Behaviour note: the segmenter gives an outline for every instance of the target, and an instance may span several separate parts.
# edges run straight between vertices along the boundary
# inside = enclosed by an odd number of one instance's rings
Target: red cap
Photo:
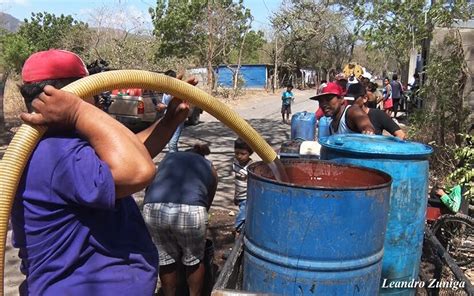
[[[344,92],[342,88],[339,84],[334,82],[331,82],[327,84],[327,86],[322,89],[322,93],[317,95],[310,98],[312,100],[318,100],[322,98],[323,97],[330,95],[342,97],[344,94]]]
[[[88,75],[88,71],[84,63],[79,56],[71,52],[63,50],[51,49],[52,50],[38,52],[31,55],[25,62],[22,69],[22,77],[23,83],[32,83],[47,80],[70,78],[80,78]]]

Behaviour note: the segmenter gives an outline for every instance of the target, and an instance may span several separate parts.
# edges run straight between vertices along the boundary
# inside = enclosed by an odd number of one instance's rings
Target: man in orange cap
[[[13,245],[18,248],[26,281],[20,288],[20,295],[153,295],[156,286],[158,263],[158,255],[136,203],[130,195],[148,185],[154,177],[155,167],[152,158],[164,147],[176,128],[187,116],[188,106],[177,99],[171,104],[165,117],[137,136],[104,112],[73,94],[58,89],[88,74],[83,62],[78,56],[71,52],[60,50],[49,50],[32,54],[23,65],[21,92],[29,109],[37,113],[22,114],[21,118],[29,124],[46,124],[50,128],[34,150],[20,182],[12,211]],[[188,80],[194,85],[196,80]]]

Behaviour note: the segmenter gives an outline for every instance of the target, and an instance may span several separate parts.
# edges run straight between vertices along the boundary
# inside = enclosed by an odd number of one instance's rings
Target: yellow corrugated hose
[[[235,112],[222,103],[201,90],[175,78],[152,72],[137,70],[116,70],[97,74],[83,78],[70,84],[62,89],[74,93],[83,98],[90,97],[104,91],[123,88],[139,88],[166,92],[184,99],[206,111],[233,130],[248,143],[259,156],[267,163],[273,162],[277,157],[276,153],[262,137],[244,120]],[[0,163],[0,248],[1,253],[0,268],[0,295],[3,295],[5,252],[6,238],[10,214],[17,187],[29,157],[47,128],[42,126],[32,126],[23,124],[15,135],[8,147]]]

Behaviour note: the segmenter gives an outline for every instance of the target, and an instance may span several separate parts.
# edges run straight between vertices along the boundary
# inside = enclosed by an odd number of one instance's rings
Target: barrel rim
[[[374,157],[378,157],[387,158],[387,156],[397,159],[428,159],[433,152],[433,148],[426,144],[413,141],[406,140],[402,140],[396,137],[391,136],[379,135],[371,135],[348,134],[344,135],[333,135],[322,138],[320,142],[321,146],[328,149],[343,153],[347,153],[359,155],[369,155]],[[352,147],[342,147],[332,142],[329,142],[330,137],[332,139],[339,137],[348,137],[348,136],[352,137],[357,136],[355,137],[367,138],[382,139],[395,142],[404,143],[417,146],[422,147],[427,150],[412,152],[414,151],[370,151],[362,150]]]
[[[339,188],[333,188],[321,186],[311,186],[299,185],[291,183],[283,182],[278,181],[255,174],[253,171],[254,168],[261,165],[269,165],[262,161],[258,161],[251,164],[248,168],[248,174],[254,178],[254,179],[278,185],[289,185],[293,188],[308,189],[318,189],[326,191],[362,191],[386,188],[386,187],[390,188],[393,181],[393,179],[389,174],[379,170],[362,166],[357,165],[345,164],[336,163],[331,161],[326,160],[304,159],[280,159],[282,164],[287,163],[296,163],[294,162],[305,163],[311,162],[314,163],[323,163],[341,167],[348,167],[360,169],[372,172],[381,175],[385,178],[389,178],[387,182],[381,184],[368,186],[359,186]]]

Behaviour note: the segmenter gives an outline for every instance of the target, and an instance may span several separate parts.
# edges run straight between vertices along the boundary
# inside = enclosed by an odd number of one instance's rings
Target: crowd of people
[[[164,295],[175,295],[177,282],[177,264],[184,265],[190,295],[201,295],[204,278],[203,262],[209,211],[217,189],[218,177],[213,164],[205,157],[212,152],[207,145],[197,144],[187,151],[178,152],[177,143],[189,110],[187,103],[166,93],[156,109],[165,111],[164,117],[136,135],[94,105],[93,98],[82,99],[73,94],[60,90],[64,86],[89,74],[79,55],[63,50],[49,50],[32,54],[23,65],[21,92],[29,111],[36,112],[22,114],[21,118],[28,124],[46,125],[50,128],[34,150],[21,178],[12,211],[13,245],[20,249],[21,267],[26,279],[20,288],[21,295],[62,295],[66,290],[68,295],[153,295],[159,276]],[[328,134],[360,133],[370,135],[385,131],[404,140],[405,134],[391,117],[392,110],[396,114],[403,89],[395,74],[391,82],[386,80],[383,94],[379,93],[375,84],[365,79],[350,81],[343,75],[338,75],[333,82],[322,81],[320,93],[310,99],[319,100],[318,120],[324,116],[330,121]],[[252,163],[253,149],[244,141],[238,137],[234,142],[234,160],[232,164],[235,186],[234,203],[239,209],[234,225],[236,236],[245,228],[248,168]],[[294,96],[289,84],[282,96],[282,122],[288,123]],[[146,187],[143,214],[130,195]],[[157,168],[152,160],[168,143],[169,151]],[[169,70],[168,75],[182,79],[181,75]],[[198,81],[192,77],[186,81],[195,86]],[[382,102],[385,112],[376,107]]]

